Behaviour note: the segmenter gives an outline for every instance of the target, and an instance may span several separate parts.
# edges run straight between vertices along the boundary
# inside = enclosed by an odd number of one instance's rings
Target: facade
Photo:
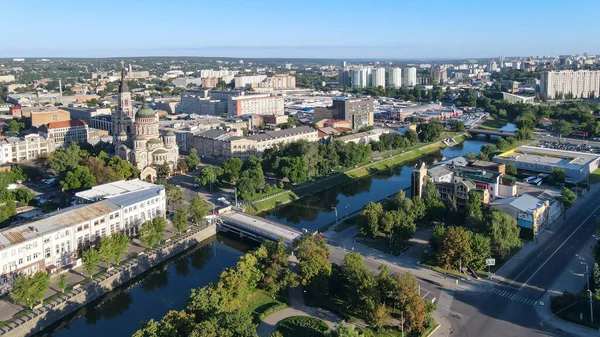
[[[515,103],[534,104],[535,102],[535,97],[531,96],[529,97],[525,96],[521,96],[509,93],[504,92],[502,93],[503,97],[503,101],[504,100],[510,103]]]
[[[332,98],[332,106],[328,107],[316,107],[314,112],[313,119],[315,122],[324,119],[339,119],[348,121],[352,129],[360,129],[361,127],[373,125],[374,121],[374,115],[373,98],[368,97],[364,98],[359,98],[338,96]]]
[[[158,117],[156,112],[145,104],[134,114],[134,110],[131,95],[127,86],[124,67],[122,69],[122,74],[118,97],[118,107],[112,115],[112,127],[113,143],[117,155],[133,164],[144,173],[146,168],[150,168],[148,175],[142,178],[154,180],[156,173],[155,167],[167,163],[173,170],[176,166],[179,154],[174,132],[168,132],[164,135],[160,134]]]
[[[256,83],[251,83],[251,88],[270,88],[278,90],[283,89],[296,89],[296,81],[295,76],[282,74],[278,74],[267,78],[260,82]]]
[[[386,83],[385,73],[385,69],[383,68],[374,68],[372,72],[372,86],[377,87],[382,86],[380,87],[385,87]]]
[[[256,84],[261,82],[265,80],[267,77],[266,75],[254,75],[252,76],[239,76],[234,77],[234,82],[235,88],[242,88],[251,87],[253,83]]]
[[[440,85],[446,84],[448,80],[447,71],[444,67],[438,67],[440,68],[435,68],[431,70],[433,76],[433,80],[437,82]]]
[[[69,121],[71,118],[69,111],[52,107],[53,108],[27,107],[22,107],[22,108],[13,110],[13,116],[15,112],[20,115],[16,117],[19,117],[26,119],[33,126],[38,126],[52,122]]]
[[[403,76],[404,74],[403,81],[403,85],[406,86],[412,87],[416,85],[417,83],[417,75],[416,77],[417,69],[414,67],[408,67],[403,69]]]
[[[379,141],[381,135],[390,133],[388,129],[383,129],[377,128],[379,129],[374,129],[369,131],[361,132],[337,138],[336,140],[340,141],[344,143],[348,143],[352,142],[355,143],[368,144],[372,141]]]
[[[258,115],[272,115],[283,114],[284,110],[284,99],[282,96],[260,95],[249,95],[245,96],[231,97],[228,101],[227,113],[231,116]]]
[[[540,92],[541,96],[547,99],[585,98],[596,98],[600,96],[600,70],[579,70],[577,71],[567,70],[561,71],[550,71],[541,73],[540,82]]]
[[[318,134],[317,130],[307,126],[299,127],[274,131],[269,131],[245,137],[220,129],[214,129],[205,131],[198,134],[194,137],[195,147],[199,155],[208,156],[219,159],[225,160],[234,157],[240,158],[244,160],[251,156],[260,156],[266,149],[271,148],[279,144],[288,143],[303,140],[314,142],[318,141]]]
[[[498,155],[493,158],[493,162],[504,163],[513,163],[518,170],[539,173],[551,173],[553,168],[559,168],[565,170],[567,181],[578,182],[585,180],[591,173],[597,169],[600,161],[600,155],[596,154],[535,147],[529,146],[522,146]]]
[[[42,135],[36,134],[28,134],[21,138],[19,137],[10,137],[5,140],[9,145],[3,144],[3,147],[10,146],[10,150],[3,151],[4,155],[10,153],[11,158],[9,162],[14,163],[22,161],[37,159],[41,154],[51,152],[49,151],[50,145],[48,139]],[[1,162],[7,162],[5,156]]]
[[[352,69],[352,77],[351,81],[353,89],[354,88],[365,88],[371,86],[372,80],[372,68],[363,68],[365,67],[361,68]]]
[[[71,144],[76,143],[86,143],[88,140],[88,125],[84,121],[76,119],[59,122],[52,122],[42,126],[40,129],[40,134],[48,140],[48,151],[53,152],[62,147],[67,147]]]
[[[68,111],[72,119],[79,119],[84,121],[89,124],[92,118],[97,116],[106,115],[111,115],[111,108],[100,108],[78,107],[61,107],[62,110]]]
[[[0,75],[0,83],[7,83],[14,82],[15,80],[15,76],[10,74],[6,75]]]
[[[517,219],[517,226],[527,229],[532,231],[534,235],[537,235],[541,229],[547,228],[549,218],[548,214],[550,207],[550,202],[547,200],[542,200],[528,194],[525,194],[521,196],[513,198],[499,200],[496,202],[490,204],[491,207],[497,208],[502,210],[506,213]]]
[[[396,67],[388,70],[388,87],[396,88],[400,88],[402,85],[402,72],[401,68]]]
[[[109,236],[118,232],[123,232],[129,235],[137,235],[142,222],[164,216],[166,209],[166,199],[164,187],[159,185],[153,185],[152,187],[137,191],[107,197],[100,201],[89,204],[78,205],[53,212],[48,214],[41,219],[18,226],[0,230],[0,291],[10,291],[13,279],[23,273],[33,273],[39,270],[53,272],[60,268],[68,268],[73,267],[83,250],[96,243],[104,236]]]

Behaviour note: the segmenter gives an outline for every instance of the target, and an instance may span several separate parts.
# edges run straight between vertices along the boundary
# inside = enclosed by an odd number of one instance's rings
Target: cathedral
[[[113,143],[115,147],[115,153],[122,158],[132,163],[141,171],[140,178],[149,181],[155,181],[158,167],[164,163],[168,163],[172,171],[176,168],[179,153],[175,135],[171,130],[161,135],[159,128],[159,121],[157,113],[145,103],[134,113],[132,98],[127,85],[124,65],[122,61],[121,80],[118,95],[118,107],[112,115],[113,132]]]

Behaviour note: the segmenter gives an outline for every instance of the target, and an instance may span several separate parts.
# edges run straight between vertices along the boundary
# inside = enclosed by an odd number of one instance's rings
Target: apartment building
[[[260,156],[266,149],[274,147],[275,145],[293,142],[300,140],[306,140],[310,142],[314,142],[318,141],[318,131],[308,126],[299,127],[274,131],[269,131],[244,137],[238,135],[238,134],[219,129],[208,130],[197,134],[194,138],[195,147],[199,155],[208,156],[222,160],[234,157],[240,158],[244,160],[251,156]]]
[[[35,126],[39,126],[53,122],[66,121],[70,120],[71,116],[69,111],[54,107],[15,107],[12,113],[13,117],[22,118],[26,120],[30,125]]]
[[[235,88],[242,88],[251,87],[253,83],[254,85],[263,81],[268,77],[265,75],[254,75],[252,76],[238,76],[234,77],[234,82]]]
[[[251,84],[251,88],[270,88],[278,90],[285,89],[296,89],[296,81],[295,76],[283,74],[278,74],[267,78],[260,82]]]
[[[100,201],[93,203],[73,206],[47,214],[43,218],[18,226],[0,230],[0,291],[6,292],[10,291],[13,279],[22,273],[32,273],[40,270],[53,272],[60,268],[69,268],[74,266],[82,251],[95,244],[104,236],[109,236],[120,231],[131,236],[138,235],[141,224],[145,221],[164,216],[166,209],[166,199],[164,187],[159,185],[154,185],[148,188],[126,193],[109,194]]]
[[[372,86],[377,87],[385,87],[386,83],[385,70],[384,68],[374,68],[372,72],[372,78],[371,80]]]
[[[14,82],[15,80],[15,76],[10,74],[6,75],[0,75],[0,83],[7,83]]]
[[[88,125],[83,120],[74,119],[73,120],[57,122],[52,122],[42,126],[40,129],[40,134],[48,140],[49,148],[49,152],[53,152],[57,149],[64,147],[68,147],[70,144],[77,143],[86,143],[88,140]]]
[[[502,93],[503,97],[503,101],[504,100],[510,103],[515,103],[534,104],[535,102],[535,97],[533,96],[521,96],[509,93],[504,92]]]
[[[541,96],[547,99],[589,98],[596,98],[600,96],[600,70],[580,70],[576,71],[570,70],[565,70],[561,71],[549,71],[541,73],[540,82],[540,90]]]
[[[1,158],[3,163],[9,162],[14,163],[27,160],[32,160],[38,158],[40,154],[49,152],[49,142],[47,138],[38,134],[28,134],[21,138],[19,137],[10,137],[5,140],[9,145],[3,143],[2,147],[10,146],[10,152],[3,150],[3,154],[10,153],[10,161],[5,161],[6,157]]]
[[[393,69],[388,69],[388,79],[387,86],[389,87],[396,88],[400,88],[402,85],[402,72],[401,68],[391,68]]]
[[[284,110],[284,99],[282,96],[260,95],[249,95],[245,96],[231,97],[228,101],[227,114],[234,116],[239,116],[259,114],[260,115],[272,115],[283,114]]]
[[[352,129],[359,129],[365,126],[373,125],[374,121],[374,113],[373,98],[369,97],[361,97],[361,98],[337,96],[332,98],[332,106],[328,107],[316,107],[313,116],[313,121],[319,121],[323,119],[338,119],[348,121]]]
[[[417,83],[417,79],[416,75],[417,69],[414,67],[406,67],[408,68],[404,68],[403,73],[404,77],[403,78],[403,85],[406,86],[412,87],[416,85]]]

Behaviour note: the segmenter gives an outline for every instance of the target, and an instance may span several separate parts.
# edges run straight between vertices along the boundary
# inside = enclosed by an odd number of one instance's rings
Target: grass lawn
[[[496,130],[501,128],[507,124],[509,120],[505,119],[496,119],[490,118],[486,120],[485,120],[481,126],[480,127],[481,129]]]
[[[277,329],[284,337],[324,337],[328,335],[327,333],[329,329],[326,323],[316,318],[301,316],[294,316],[285,319],[280,323]]]
[[[272,308],[277,308],[282,309],[287,305],[281,299],[271,294],[259,289],[257,289],[249,295],[247,300],[246,307],[247,312],[250,312],[255,319],[259,318],[262,313],[275,311]]]
[[[600,302],[597,300],[593,300],[594,323],[591,323],[590,318],[589,298],[585,291],[583,291],[579,294],[573,294],[566,292],[560,296],[553,296],[550,303],[552,312],[556,315],[563,319],[574,323],[584,325],[596,329],[600,328]],[[580,313],[583,313],[583,320],[580,320]]]
[[[259,202],[254,203],[255,210],[259,212],[262,211],[274,208],[280,204],[284,204],[291,201],[298,199],[298,197],[292,190],[282,194],[275,197],[269,198]]]
[[[600,168],[596,170],[590,175],[589,182],[591,184],[595,184],[600,183]]]

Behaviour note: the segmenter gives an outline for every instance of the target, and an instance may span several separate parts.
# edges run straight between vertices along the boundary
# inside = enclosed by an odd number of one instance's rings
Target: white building
[[[401,68],[396,67],[388,70],[388,87],[397,88],[401,87],[402,85],[402,72]]]
[[[164,216],[166,209],[166,199],[164,187],[158,184],[151,187],[123,194],[109,195],[101,201],[89,204],[77,205],[47,214],[44,218],[18,226],[0,230],[0,291],[7,291],[11,289],[12,280],[22,273],[31,273],[39,270],[52,272],[59,268],[72,268],[83,250],[96,243],[104,236],[108,236],[118,232],[123,232],[129,235],[137,235],[142,222]]]
[[[385,69],[383,68],[374,68],[372,72],[372,86],[377,87],[382,86],[380,87],[385,87]]]
[[[11,158],[9,162],[14,163],[22,161],[35,159],[39,157],[40,154],[49,152],[49,142],[47,138],[38,134],[28,134],[21,138],[19,137],[10,137],[5,140],[11,147],[10,151],[6,150],[2,150],[4,155],[9,153]],[[2,158],[2,163],[6,162],[6,157]],[[4,147],[9,145],[3,145]]]
[[[7,75],[0,75],[0,83],[4,82],[5,83],[14,82],[15,80],[15,76],[13,75],[9,74]]]
[[[503,100],[505,100],[508,102],[513,103],[517,103],[534,104],[535,102],[535,97],[533,96],[521,96],[504,92],[503,93]]]
[[[88,125],[84,121],[77,119],[71,119],[73,120],[65,121],[53,122],[43,125],[40,129],[40,134],[48,140],[49,147],[48,152],[55,152],[58,148],[67,147],[74,143],[87,143],[88,139]]]
[[[403,85],[411,87],[415,86],[417,84],[416,75],[416,71],[417,71],[415,67],[407,67],[409,68],[404,68],[403,72],[404,74],[403,81]]]
[[[284,99],[282,96],[260,95],[249,95],[245,96],[231,97],[228,100],[228,104],[227,111],[229,115],[237,116],[252,115],[258,114],[259,115],[274,115],[283,114],[284,110]]]
[[[560,99],[569,97],[578,98],[600,97],[600,70],[580,70],[576,71],[568,70],[558,71],[541,72],[540,87],[541,96],[547,99]]]
[[[268,77],[265,75],[256,75],[252,76],[243,76],[235,77],[234,79],[234,83],[236,88],[240,88],[251,87],[253,83],[254,84],[257,84],[265,80]]]
[[[362,68],[352,69],[352,87],[355,88],[365,88],[371,85],[372,81],[371,80],[372,68],[366,68]]]

